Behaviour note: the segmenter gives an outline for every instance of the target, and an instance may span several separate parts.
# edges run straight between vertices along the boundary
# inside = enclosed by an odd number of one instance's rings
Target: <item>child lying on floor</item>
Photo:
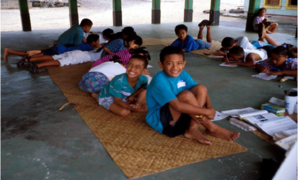
[[[173,46],[181,48],[183,51],[184,52],[188,52],[193,50],[202,49],[207,49],[211,47],[212,39],[211,35],[211,31],[210,29],[213,22],[206,20],[204,20],[198,25],[200,29],[198,35],[198,39],[194,40],[193,37],[187,34],[188,29],[187,26],[186,26],[182,24],[176,26],[175,28],[175,32],[178,37],[170,46]],[[203,38],[203,30],[206,25],[207,30],[207,34],[206,36],[207,42],[202,40]]]
[[[289,58],[289,50],[286,45],[282,46],[279,46],[274,49],[271,50],[271,58],[261,62],[258,62],[255,66],[256,70],[262,73],[268,73],[268,75],[278,75],[293,76],[297,77],[297,58]]]
[[[126,73],[115,76],[104,88],[98,95],[96,93],[92,93],[92,97],[96,99],[100,105],[114,113],[123,117],[128,116],[132,111],[147,112],[146,100],[147,78],[143,74],[142,76],[143,71],[147,68],[148,62],[144,56],[136,55],[131,57],[127,66]]]
[[[212,106],[206,87],[195,82],[189,74],[185,71],[183,69],[186,63],[183,52],[180,48],[168,46],[163,49],[160,53],[160,60],[159,65],[163,71],[157,73],[148,87],[146,97],[148,112],[146,116],[146,120],[149,125],[157,131],[168,136],[173,137],[183,134],[187,138],[193,139],[203,144],[212,145],[211,141],[205,138],[199,129],[199,124],[205,126],[209,135],[221,138],[227,140],[234,140],[239,137],[240,133],[238,132],[233,132],[223,128],[211,122],[215,115],[215,110]]]
[[[224,57],[224,61],[229,65],[240,65],[250,67],[254,67],[257,61],[262,61],[268,58],[266,50],[262,49],[250,50],[244,49],[238,46],[234,46],[234,47],[230,49],[229,53],[227,53]]]
[[[129,59],[126,61],[127,56],[124,58],[114,55],[111,59],[91,68],[88,73],[85,74],[82,78],[78,85],[79,85],[80,89],[86,92],[93,93],[99,93],[112,78],[120,74],[122,74],[126,72],[126,67],[128,63]],[[143,56],[148,60],[146,61],[150,60],[150,56],[148,51],[144,48],[143,47],[141,48],[137,48],[130,52],[131,53],[129,57],[136,55],[141,55]],[[148,72],[146,68],[143,72],[143,73],[148,79],[148,84],[152,78],[150,77]],[[106,58],[107,56],[103,57]],[[112,55],[107,55],[110,56]]]

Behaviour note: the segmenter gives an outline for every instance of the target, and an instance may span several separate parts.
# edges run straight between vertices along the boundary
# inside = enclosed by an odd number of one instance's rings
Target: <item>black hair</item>
[[[93,22],[89,19],[86,18],[82,20],[80,24],[81,27],[87,26],[90,27],[93,25]]]
[[[130,36],[136,35],[136,32],[135,32],[133,27],[129,26],[125,27],[124,27],[121,32],[129,37]]]
[[[129,53],[133,55],[137,55],[144,54],[141,56],[144,56],[147,60],[151,60],[151,57],[149,53],[145,47],[140,47],[138,48],[129,50]]]
[[[229,50],[229,54],[238,55],[243,55],[244,53],[244,52],[243,48],[238,46],[235,46]]]
[[[265,10],[267,13],[267,9],[263,7],[259,9],[258,14],[263,10]]]
[[[102,34],[104,34],[102,35],[109,39],[111,39],[113,34],[114,34],[114,31],[112,29],[108,28],[104,30]]]
[[[123,64],[123,62],[122,62],[120,57],[116,55],[115,55],[110,59],[108,60],[111,61],[115,63]]]
[[[175,32],[177,35],[180,30],[185,30],[187,33],[188,29],[187,26],[184,25],[184,24],[180,24],[175,27]]]
[[[271,50],[271,53],[276,54],[282,56],[280,55],[285,56],[289,56],[290,50],[290,45],[284,44],[282,45],[277,47]]]
[[[143,42],[141,37],[137,35],[132,35],[134,36],[130,36],[123,40],[127,43],[127,46],[129,42],[134,40],[136,45],[137,43],[140,47],[141,46]]]
[[[133,55],[130,59],[130,60],[134,58],[139,60],[143,61],[144,65],[144,69],[147,69],[148,63],[147,59],[143,56],[141,55]]]
[[[87,43],[89,43],[89,44],[93,42],[97,42],[95,41],[99,40],[99,35],[97,34],[90,34],[87,38]]]
[[[226,48],[224,47],[230,47],[235,43],[235,39],[231,37],[225,37],[222,41],[221,43],[222,47]]]
[[[165,56],[169,55],[174,54],[182,55],[183,57],[183,61],[184,59],[184,54],[181,48],[173,46],[168,46],[164,48],[163,48],[160,53],[160,62],[162,62],[163,63],[165,59]]]

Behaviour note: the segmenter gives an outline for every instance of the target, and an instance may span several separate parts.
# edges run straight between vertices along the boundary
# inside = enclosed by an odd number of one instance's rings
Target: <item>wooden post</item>
[[[160,24],[161,18],[160,2],[160,0],[152,0],[152,24]]]
[[[185,0],[185,4],[184,15],[184,22],[192,22],[193,14],[193,0]]]
[[[219,25],[220,13],[220,0],[211,0],[210,13],[209,17],[209,21],[214,21],[216,22],[212,25]]]
[[[78,25],[79,24],[78,9],[77,4],[77,0],[68,0],[69,4],[69,12],[70,26],[74,25]]]
[[[253,23],[254,19],[258,13],[258,12],[260,5],[260,1],[262,0],[250,0],[249,2],[249,6],[248,11],[246,25],[246,31],[250,32],[253,31],[254,31],[253,28]]]
[[[113,25],[116,26],[122,26],[122,13],[121,4],[121,0],[113,0]]]
[[[31,30],[31,25],[30,16],[28,8],[28,1],[26,0],[19,0],[19,6],[21,19],[23,32],[24,31],[31,31],[32,29]]]

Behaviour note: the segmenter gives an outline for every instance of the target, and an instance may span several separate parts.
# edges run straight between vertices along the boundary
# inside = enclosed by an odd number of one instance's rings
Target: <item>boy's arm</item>
[[[271,72],[267,74],[269,75],[278,75],[293,76],[297,76],[297,70],[283,70],[285,71],[281,71]]]
[[[140,93],[145,90],[146,89],[144,89],[141,87],[126,99],[128,100],[126,101],[130,102],[134,101],[135,97]]]
[[[240,65],[248,67],[254,67],[256,61],[260,60],[261,58],[258,54],[254,53],[251,53],[247,55],[245,62],[234,62],[228,63],[226,64],[235,65]]]
[[[131,108],[129,104],[121,100],[121,98],[115,97],[114,98],[114,103],[122,107],[129,109]]]
[[[177,99],[176,99],[169,101],[169,105],[175,110],[179,112],[180,112],[192,115],[204,115],[208,117],[206,118],[213,119],[214,117],[216,112],[214,108],[200,108],[196,106],[186,103],[182,102]]]
[[[84,43],[87,42],[86,38],[82,39],[83,44]]]
[[[262,65],[257,63],[255,66],[255,68],[258,72],[262,73],[266,73],[270,71],[270,69],[266,67],[262,66]]]
[[[105,51],[109,54],[113,54],[114,53],[110,51],[107,47],[103,47]]]

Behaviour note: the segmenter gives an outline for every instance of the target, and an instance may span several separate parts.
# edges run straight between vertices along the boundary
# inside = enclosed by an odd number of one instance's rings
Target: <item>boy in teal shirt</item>
[[[127,66],[126,73],[115,76],[104,88],[98,95],[96,93],[92,93],[92,97],[96,99],[100,105],[118,115],[125,117],[129,115],[132,111],[147,112],[146,99],[146,94],[147,84],[148,80],[146,76],[142,75],[143,71],[147,68],[148,63],[147,59],[143,56],[139,55],[135,55],[131,57]]]
[[[206,127],[207,133],[212,136],[218,137],[227,140],[234,140],[239,137],[240,133],[227,130],[209,121],[215,117],[215,111],[211,104],[211,102],[206,87],[195,82],[187,72],[183,70],[186,63],[183,52],[180,48],[170,46],[164,48],[161,52],[159,65],[163,70],[163,71],[156,73],[147,89],[146,97],[148,112],[146,116],[146,120],[149,125],[157,131],[168,136],[173,137],[183,134],[186,138],[195,139],[201,143],[211,145],[212,143],[207,139],[203,135],[199,130],[198,126],[201,124]]]

